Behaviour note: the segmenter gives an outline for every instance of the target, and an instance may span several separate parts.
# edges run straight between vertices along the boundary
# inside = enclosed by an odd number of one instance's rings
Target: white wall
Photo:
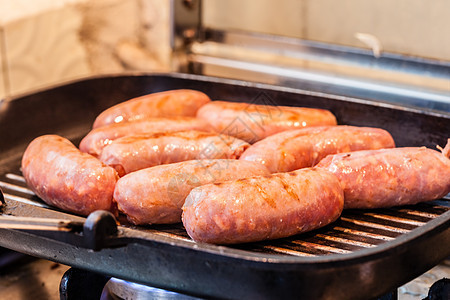
[[[119,73],[128,70],[163,71],[168,70],[170,61],[169,24],[169,0],[13,0],[0,0],[0,50],[0,57],[4,67],[0,69],[0,98],[12,96],[67,81],[93,75]]]

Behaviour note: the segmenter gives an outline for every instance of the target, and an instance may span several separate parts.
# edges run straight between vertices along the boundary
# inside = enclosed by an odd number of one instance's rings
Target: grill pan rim
[[[290,257],[283,255],[274,255],[277,260],[269,260],[253,261],[246,256],[227,257],[223,255],[224,251],[219,250],[215,253],[205,252],[201,253],[190,247],[191,243],[185,247],[181,245],[187,243],[158,236],[158,241],[148,241],[153,244],[162,244],[162,249],[171,249],[175,252],[184,254],[196,252],[197,260],[212,258],[216,261],[226,263],[230,261],[237,265],[248,266],[256,270],[272,272],[282,275],[286,272],[293,272],[317,269],[324,269],[336,267],[343,269],[347,266],[374,264],[378,261],[388,259],[387,255],[397,256],[401,253],[409,253],[416,251],[407,246],[418,245],[429,250],[430,246],[424,245],[426,239],[431,239],[435,240],[439,237],[444,237],[448,241],[450,234],[449,224],[450,220],[450,213],[447,211],[422,226],[373,248],[360,250],[346,254],[333,254],[315,257]],[[209,78],[204,76],[181,74],[149,74],[145,75],[141,73],[131,77],[127,75],[100,76],[93,78],[74,81],[74,85],[92,80],[99,80],[111,78],[122,79],[139,77],[144,78],[158,76],[165,80],[178,79],[217,83],[232,86],[236,83],[243,88],[264,89],[299,95],[311,95],[337,101],[363,104],[368,107],[381,107],[410,113],[442,118],[445,124],[450,120],[450,113],[405,107],[401,106],[362,100],[325,94],[304,92],[299,90],[268,85],[216,78]],[[72,254],[80,251],[82,258],[61,257],[45,248],[42,241],[34,235],[30,235],[34,242],[40,245],[41,249],[33,249],[26,245],[9,245],[29,254],[46,258],[54,261],[72,264],[81,268],[85,267],[94,271],[100,271],[93,261],[93,257],[98,257],[98,253],[93,253],[69,245],[61,241],[54,241],[55,249],[65,249]],[[180,286],[162,286],[160,282],[155,284],[174,290],[179,290],[193,293],[191,285],[187,288],[180,288]],[[424,264],[429,267],[438,262],[435,258],[421,263],[421,272],[425,271]],[[119,254],[128,249],[142,248],[139,244],[131,244],[120,249]],[[205,248],[217,249],[222,246],[204,245]],[[446,249],[439,249],[440,260],[446,257],[442,254]],[[262,254],[256,253],[252,256],[273,256],[270,254]],[[2,122],[2,106],[0,106],[0,126]],[[4,240],[0,237],[0,244],[8,247]],[[30,234],[23,232],[16,232],[18,236]],[[8,236],[14,236],[14,232],[8,230]],[[66,85],[58,85],[55,89],[66,87]],[[177,272],[186,272],[190,270],[177,270]],[[241,250],[230,249],[233,253]],[[105,253],[111,253],[109,249],[105,249]],[[109,272],[119,272],[116,270],[109,270]],[[16,145],[21,145],[24,139]],[[20,97],[14,99],[20,101]],[[150,248],[142,244],[144,248]],[[42,250],[46,253],[38,253]],[[291,260],[297,260],[293,264]],[[405,280],[404,277],[397,280]],[[384,284],[382,288],[388,288]]]
[[[237,86],[276,91],[294,94],[313,96],[326,98],[338,101],[342,101],[362,104],[371,106],[422,114],[439,117],[450,118],[450,112],[423,107],[418,107],[406,104],[399,104],[393,103],[380,99],[376,100],[372,100],[347,96],[343,96],[330,93],[313,91],[299,88],[295,88],[279,85],[256,82],[257,81],[247,81],[222,77],[218,77],[203,75],[172,72],[153,72],[131,71],[123,71],[125,72],[97,75],[93,75],[65,81],[55,84],[33,89],[29,91],[21,93],[6,99],[0,99],[0,105],[2,100],[12,101],[31,96],[36,94],[71,85],[96,80],[108,78],[135,77],[164,77],[176,79],[184,79]]]
[[[44,88],[39,89],[11,98],[11,101],[19,101],[23,98],[29,97],[39,93],[46,92],[71,85],[107,78],[144,77],[165,77],[169,79],[174,78],[206,82],[219,83],[234,86],[239,86],[278,91],[303,95],[309,95],[327,98],[336,101],[343,101],[362,104],[372,106],[423,114],[450,119],[450,113],[406,106],[401,105],[347,97],[324,93],[254,82],[192,74],[174,73],[127,72],[118,74],[100,75],[91,76],[80,79],[76,79]],[[283,263],[291,263],[294,261],[313,261],[316,263],[338,261],[343,257],[351,259],[356,259],[368,255],[375,255],[396,246],[407,242],[422,235],[423,231],[432,230],[440,226],[444,226],[450,224],[450,211],[447,212],[406,234],[401,235],[392,240],[372,248],[363,249],[345,254],[330,254],[322,256],[308,257],[299,257],[280,254],[265,254],[272,262]],[[244,250],[235,249],[224,246],[199,243],[194,244],[203,246],[194,248],[210,253],[215,253],[226,254],[230,257],[248,256],[248,260],[252,260],[257,261],[265,258],[260,258],[257,254],[247,256],[251,252]],[[153,240],[160,242],[175,243],[183,244],[183,247],[193,250],[192,243],[157,235],[157,234],[146,233],[146,235],[152,236]],[[136,229],[126,228],[125,231],[133,231]]]
[[[198,243],[191,241],[185,241],[140,230],[123,226],[118,226],[119,234],[119,238],[127,238],[134,239],[129,243],[140,244],[147,247],[147,242],[163,244],[167,246],[181,247],[185,249],[203,253],[214,256],[237,260],[256,264],[284,265],[325,264],[348,263],[354,261],[365,261],[373,259],[379,256],[384,256],[392,250],[399,251],[431,231],[437,234],[446,231],[450,232],[450,209],[439,216],[423,225],[414,229],[407,233],[402,234],[394,239],[383,243],[372,248],[363,249],[343,254],[333,254],[305,257],[280,254],[259,253],[233,248],[226,245],[218,245],[203,243]],[[79,221],[86,218],[59,211],[52,210],[48,213],[57,215],[62,214],[67,216],[67,219],[73,219]],[[38,208],[28,204],[19,204],[34,209],[48,209],[42,208]],[[65,242],[42,237],[45,239],[55,242]],[[446,256],[450,255],[450,249],[449,247]],[[33,233],[22,231],[33,236]],[[18,230],[10,229],[8,230],[19,232]],[[5,200],[8,202],[13,200]]]

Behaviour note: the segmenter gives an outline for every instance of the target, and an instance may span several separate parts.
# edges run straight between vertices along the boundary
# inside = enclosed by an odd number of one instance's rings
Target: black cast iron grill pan
[[[96,115],[106,108],[123,100],[148,93],[171,89],[186,88],[196,89],[204,92],[214,99],[276,105],[286,105],[324,108],[333,111],[340,124],[381,127],[391,132],[398,146],[426,146],[432,148],[447,141],[450,125],[450,114],[444,112],[428,111],[388,104],[316,93],[300,90],[206,77],[177,74],[152,74],[97,77],[71,83],[20,97],[10,102],[0,104],[0,184],[5,200],[1,216],[12,216],[22,221],[29,217],[63,220],[65,230],[27,229],[0,229],[0,245],[17,251],[110,276],[203,297],[236,298],[368,299],[384,294],[418,276],[450,255],[450,204],[448,198],[411,206],[374,210],[347,210],[335,223],[315,231],[283,239],[224,247],[197,243],[190,240],[181,224],[173,225],[138,227],[126,225],[116,226],[107,215],[90,216],[86,219],[47,206],[27,188],[20,171],[20,162],[23,151],[31,140],[42,134],[53,133],[67,137],[77,144],[89,130]]]

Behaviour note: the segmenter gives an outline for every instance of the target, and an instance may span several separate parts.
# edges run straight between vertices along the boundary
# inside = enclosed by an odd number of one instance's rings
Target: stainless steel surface
[[[398,288],[398,300],[418,300],[427,299],[428,293],[432,285],[437,281],[444,278],[450,278],[450,256],[440,264],[413,280],[402,286]]]
[[[296,38],[233,30],[220,30],[205,27],[201,20],[202,1],[187,1],[194,5],[186,5],[186,1],[179,1],[173,0],[172,5],[172,39],[174,71],[258,82],[323,92],[330,92],[344,96],[356,97],[376,101],[383,101],[439,110],[450,111],[450,62],[419,58],[384,52],[378,54],[370,50],[309,41]]]
[[[161,300],[167,300],[171,299],[176,300],[188,300],[203,299],[174,292],[134,283],[115,278],[111,278],[106,285],[105,288],[110,294],[115,296],[114,300],[115,299],[140,300],[156,299]]]
[[[375,57],[370,50],[335,45],[280,36],[274,36],[248,32],[236,31],[221,31],[208,28],[203,28],[202,34],[205,38],[192,45],[190,49],[195,53],[199,51],[208,52],[213,56],[235,58],[241,57],[243,61],[258,61],[262,58],[272,58],[264,63],[268,65],[278,66],[290,64],[294,67],[300,67],[304,69],[313,69],[322,66],[324,70],[333,71],[332,66],[340,66],[344,68],[341,72],[357,75],[362,78],[378,77],[385,72],[390,71],[389,76],[381,79],[393,82],[414,83],[421,86],[436,89],[447,90],[447,86],[449,77],[449,62],[439,61],[396,54],[386,53],[379,57]],[[375,74],[356,73],[360,70],[367,70],[372,69]],[[260,57],[253,57],[249,55],[259,53]],[[418,80],[413,81],[414,77]],[[407,75],[411,77],[402,77]]]
[[[184,51],[187,44],[195,40],[199,39],[199,35],[201,23],[201,0],[171,0],[170,8],[171,22],[170,21],[171,28],[170,32],[171,34],[170,38],[171,46],[173,51],[181,50]]]
[[[206,29],[202,35],[206,37],[203,41],[193,42],[187,52],[187,63],[191,67],[184,67],[194,73],[245,80],[254,81],[290,87],[301,88],[321,92],[331,92],[341,95],[373,100],[383,101],[450,111],[450,63],[401,56],[387,53],[378,58],[373,56],[369,51],[348,47],[329,45],[315,42],[243,32],[222,32]]]

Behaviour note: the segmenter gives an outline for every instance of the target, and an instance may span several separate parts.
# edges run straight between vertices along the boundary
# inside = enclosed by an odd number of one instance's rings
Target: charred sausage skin
[[[359,151],[326,156],[317,166],[333,173],[338,177],[345,194],[345,208],[379,208],[414,204],[441,198],[450,192],[450,159],[441,153],[437,151],[423,147],[407,147],[401,148]]]
[[[336,220],[342,212],[344,199],[342,189],[336,177],[328,171],[312,168],[307,168],[288,173],[279,173],[266,176],[259,176],[242,179],[204,185],[193,189],[187,198],[183,207],[182,221],[190,237],[195,241],[219,244],[227,244],[251,242],[285,237],[322,227]]]
[[[320,126],[282,132],[268,137],[254,144],[245,151],[240,158],[242,160],[254,161],[265,165],[272,173],[281,172],[287,172],[302,168],[313,166],[326,156],[332,154],[361,150],[388,148],[396,147],[392,137],[387,131],[378,128],[347,126],[341,125],[339,126]]]
[[[127,135],[146,134],[165,132],[172,132],[190,130],[211,131],[211,127],[206,121],[191,117],[173,117],[171,118],[148,118],[141,120],[109,124],[92,130],[82,139],[79,146],[81,151],[88,153],[96,157],[99,157],[104,147],[110,144],[114,140]]]
[[[329,110],[311,108],[279,106],[263,105],[244,103],[240,103],[221,101],[213,101],[201,107],[197,113],[197,117],[208,121],[217,132],[237,137],[250,143],[252,143],[279,132],[287,130],[299,129],[304,127],[326,125],[337,125],[336,117]]]
[[[120,176],[142,169],[158,165],[197,159],[236,159],[249,147],[248,143],[233,137],[212,133],[193,131],[178,132],[128,136],[117,139],[103,149],[100,159],[104,163],[113,167],[117,170]]]
[[[147,168],[126,175],[118,180],[114,193],[114,200],[117,204],[119,210],[125,214],[129,221],[137,225],[144,224],[168,224],[181,222],[181,209],[187,196],[193,188],[209,183],[260,175],[269,175],[268,170],[260,164],[252,162],[223,159],[213,159],[211,160],[193,160]]]
[[[44,135],[33,140],[28,146],[22,158],[22,172],[29,187],[46,203],[76,214],[87,215],[96,210],[102,210],[115,211],[115,206],[112,201],[114,189],[118,176],[114,169],[105,165],[94,157],[78,150],[68,139],[55,135]]]
[[[205,94],[199,91],[191,90],[181,89],[149,94],[128,100],[111,107],[100,113],[94,121],[93,128],[95,128],[109,124],[148,118],[151,117],[163,117],[186,116],[195,117],[198,109],[203,105],[210,102],[210,98]]]

